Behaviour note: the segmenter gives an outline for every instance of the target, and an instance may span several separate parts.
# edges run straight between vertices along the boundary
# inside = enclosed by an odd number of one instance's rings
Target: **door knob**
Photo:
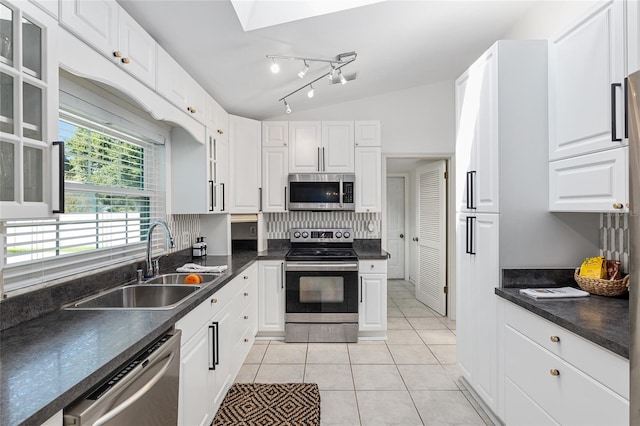
[[[404,234],[400,234],[400,237],[401,239],[404,238]]]
[[[419,238],[418,240],[418,237],[414,237],[413,240],[413,241],[418,242]]]

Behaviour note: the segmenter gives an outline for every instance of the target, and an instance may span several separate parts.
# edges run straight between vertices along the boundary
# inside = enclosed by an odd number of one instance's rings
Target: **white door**
[[[405,279],[405,177],[387,177],[387,250],[391,256],[388,261],[388,279]]]
[[[416,169],[416,186],[418,190],[417,216],[418,242],[418,267],[416,291],[416,298],[429,307],[442,315],[446,315],[446,196],[445,175],[446,167],[444,159],[426,165]]]

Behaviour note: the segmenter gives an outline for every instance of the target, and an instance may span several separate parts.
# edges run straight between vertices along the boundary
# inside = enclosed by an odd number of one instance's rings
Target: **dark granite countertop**
[[[355,250],[359,260],[387,260],[389,257],[389,253],[379,248],[375,249],[358,248]]]
[[[537,300],[519,293],[519,288],[495,288],[495,294],[528,310],[592,342],[628,359],[630,342],[629,311],[629,299],[621,297],[610,297],[591,295],[587,298],[555,300]]]
[[[384,260],[388,259],[389,255],[387,252],[379,248],[355,248],[355,250],[359,260],[369,259],[370,260],[375,259]],[[285,257],[289,249],[271,249],[270,249],[259,252],[258,255],[259,260],[284,260]]]
[[[243,252],[227,256],[210,256],[201,262],[209,266],[226,264],[230,267],[219,279],[203,291],[172,310],[160,311],[125,310],[105,311],[59,310],[17,325],[0,332],[0,425],[40,424],[72,402],[169,329],[180,319],[252,264],[258,257],[257,252]]]

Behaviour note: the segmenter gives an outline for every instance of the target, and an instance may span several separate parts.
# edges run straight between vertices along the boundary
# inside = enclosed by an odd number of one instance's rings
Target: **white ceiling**
[[[299,111],[455,78],[477,57],[529,10],[534,1],[509,0],[493,1],[424,0],[420,1],[392,0],[269,26],[245,32],[230,0],[117,0],[229,113],[256,119],[273,117],[283,114],[283,104],[277,100],[326,72],[328,68],[314,63],[303,81],[296,76],[303,64],[296,61],[283,61],[280,74],[271,74],[266,54],[323,58],[333,58],[339,53],[357,51],[357,60],[344,68],[345,73],[358,72],[358,78],[344,86],[339,84],[331,85],[325,78],[314,85],[316,96],[308,100],[305,89],[287,99],[292,108]],[[292,1],[259,1],[261,10],[290,8]],[[322,0],[307,2],[312,5]]]

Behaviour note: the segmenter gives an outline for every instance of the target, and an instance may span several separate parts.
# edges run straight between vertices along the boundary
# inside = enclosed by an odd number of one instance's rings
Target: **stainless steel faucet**
[[[166,222],[162,221],[157,221],[151,223],[148,230],[147,239],[146,267],[146,278],[154,277],[159,271],[159,264],[158,259],[152,261],[151,257],[152,237],[153,230],[159,225],[164,228],[167,238],[168,248],[174,248],[174,243],[173,238]]]

